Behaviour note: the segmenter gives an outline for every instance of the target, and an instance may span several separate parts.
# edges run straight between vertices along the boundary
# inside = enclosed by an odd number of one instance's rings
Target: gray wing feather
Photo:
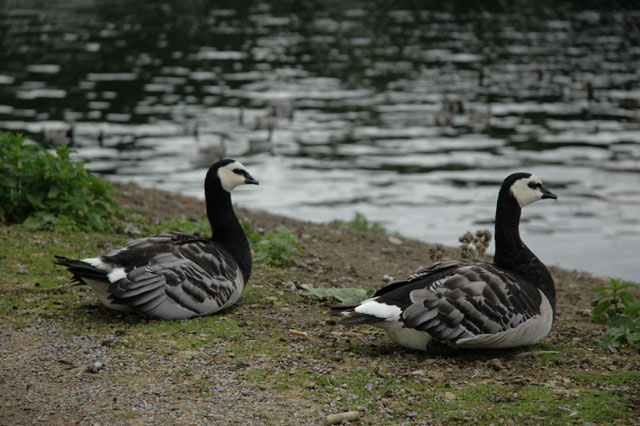
[[[244,287],[244,281],[236,263],[227,253],[208,241],[194,238],[188,239],[184,234],[170,233],[137,240],[106,255],[123,263],[125,257],[132,259],[138,255],[137,264],[129,267],[124,278],[110,284],[109,291],[115,302],[127,305],[135,311],[144,315],[165,319],[181,319],[215,312],[235,302],[240,296]]]
[[[516,327],[539,312],[541,301],[540,293],[534,286],[513,275],[490,264],[470,261],[459,261],[458,267],[452,269],[452,264],[447,263],[448,273],[434,281],[430,279],[426,287],[418,288],[410,292],[411,304],[405,308],[402,314],[404,325],[409,328],[425,331],[435,338],[453,343],[460,339],[486,334],[493,334]],[[415,282],[438,273],[441,269],[431,267],[413,275],[411,279]]]

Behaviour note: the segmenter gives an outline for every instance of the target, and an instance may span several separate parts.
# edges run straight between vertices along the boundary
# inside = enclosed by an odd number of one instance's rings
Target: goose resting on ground
[[[103,256],[78,260],[57,256],[56,264],[67,267],[76,282],[88,284],[97,294],[104,305],[115,310],[132,311],[144,316],[161,319],[182,319],[212,313],[233,305],[240,297],[251,273],[252,261],[249,245],[232,207],[230,191],[240,184],[259,184],[238,161],[228,159],[212,164],[207,173],[204,186],[208,219],[212,228],[211,239],[175,232],[165,233],[135,240]]]
[[[497,204],[495,226],[496,249],[493,264],[476,260],[454,260],[435,263],[404,280],[392,283],[376,292],[372,297],[356,306],[333,308],[346,316],[340,322],[347,325],[368,324],[384,329],[391,339],[408,348],[425,350],[432,339],[451,347],[476,348],[506,348],[535,344],[550,332],[555,315],[556,299],[553,279],[545,266],[522,241],[519,234],[521,208],[540,199],[557,199],[557,196],[545,189],[538,177],[529,173],[515,173],[505,179],[500,189]]]

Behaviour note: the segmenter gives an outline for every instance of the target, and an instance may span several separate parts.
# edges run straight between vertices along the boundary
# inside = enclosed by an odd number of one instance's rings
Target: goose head
[[[219,184],[225,191],[230,192],[237,186],[245,184],[253,184],[257,185],[260,183],[254,178],[251,175],[241,163],[232,159],[224,159],[213,164],[208,171],[205,183],[205,187],[209,187],[211,181],[215,180],[219,181]]]
[[[521,208],[536,201],[543,199],[557,199],[558,197],[553,193],[545,188],[539,177],[531,173],[515,173],[504,179],[503,188],[507,188],[513,197]]]

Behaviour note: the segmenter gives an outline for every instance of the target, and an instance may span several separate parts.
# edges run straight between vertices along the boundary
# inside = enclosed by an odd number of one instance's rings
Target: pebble
[[[504,365],[502,363],[499,359],[495,358],[495,359],[490,360],[487,365],[488,368],[495,371],[500,371],[504,369]]]
[[[400,245],[402,244],[402,240],[394,236],[389,236],[388,239],[389,242],[395,245]]]
[[[99,372],[103,367],[103,366],[102,362],[98,361],[95,362],[87,367],[87,371],[94,374]]]
[[[455,394],[451,392],[445,392],[444,394],[444,398],[448,401],[450,402],[455,400],[457,398],[456,394]]]
[[[131,235],[141,235],[142,231],[140,230],[139,226],[133,223],[129,223],[125,226],[124,231],[125,233]]]

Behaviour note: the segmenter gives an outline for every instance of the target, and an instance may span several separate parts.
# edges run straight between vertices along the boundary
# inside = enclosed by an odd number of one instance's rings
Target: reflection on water
[[[636,252],[640,239],[640,10],[597,10],[581,2],[500,5],[462,2],[417,10],[418,2],[292,2],[137,1],[61,0],[49,2],[9,0],[0,15],[0,128],[24,132],[43,144],[71,140],[92,171],[120,179],[201,197],[205,164],[223,153],[244,161],[262,184],[259,193],[239,190],[234,199],[240,204],[309,220],[349,219],[355,210],[411,237],[454,244],[465,230],[491,226],[499,182],[513,170],[535,171],[561,199],[528,207],[523,216],[523,237],[545,262],[640,281]]]

